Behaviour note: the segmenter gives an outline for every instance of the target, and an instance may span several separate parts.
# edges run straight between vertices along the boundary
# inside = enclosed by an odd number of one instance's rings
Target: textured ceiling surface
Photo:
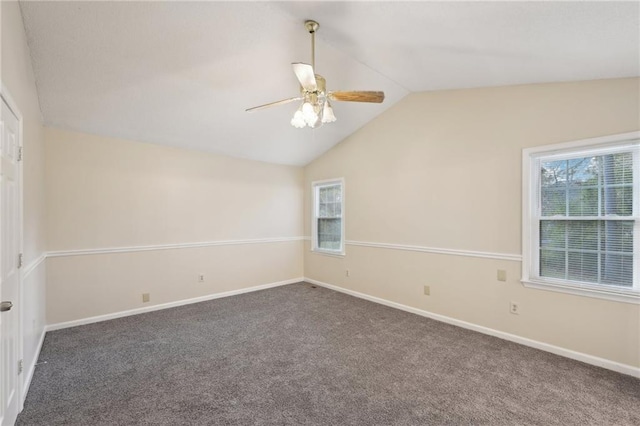
[[[640,3],[636,2],[196,2],[21,2],[21,7],[34,67],[42,112],[47,125],[107,136],[124,138],[283,164],[305,165],[411,92],[419,91],[640,76]],[[294,96],[300,89],[291,68],[291,62],[310,62],[310,38],[303,25],[305,18],[321,22],[316,39],[316,72],[326,77],[328,90],[384,90],[387,98],[383,104],[333,103],[338,121],[313,130],[292,128],[289,121],[298,105],[294,103],[252,113],[243,112],[246,108]]]

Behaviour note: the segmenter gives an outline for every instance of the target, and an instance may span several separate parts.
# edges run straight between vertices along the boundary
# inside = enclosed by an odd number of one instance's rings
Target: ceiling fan
[[[250,112],[274,106],[281,105],[296,101],[303,101],[291,120],[291,125],[297,128],[309,127],[314,128],[318,127],[325,123],[336,121],[330,101],[364,102],[375,103],[381,103],[384,99],[384,92],[380,91],[326,91],[326,79],[315,72],[315,34],[319,27],[318,23],[312,20],[306,20],[305,27],[311,35],[311,65],[304,63],[292,63],[293,70],[300,84],[300,95],[290,98],[250,108],[245,111]]]

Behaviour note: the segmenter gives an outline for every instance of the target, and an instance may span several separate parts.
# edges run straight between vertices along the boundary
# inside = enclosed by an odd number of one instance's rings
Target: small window
[[[315,182],[312,184],[313,190],[313,236],[312,246],[314,251],[323,252],[334,254],[344,254],[344,222],[343,217],[344,183],[342,179]]]
[[[524,150],[523,247],[523,281],[525,285],[617,300],[640,303],[640,265],[638,259],[640,251],[640,134],[636,133],[545,147]]]

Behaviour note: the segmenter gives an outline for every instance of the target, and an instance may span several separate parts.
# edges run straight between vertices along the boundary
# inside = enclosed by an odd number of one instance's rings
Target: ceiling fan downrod
[[[315,21],[311,20],[307,20],[306,22],[305,20],[305,26],[311,35],[311,51],[312,53],[311,64],[314,70],[315,70],[315,33],[319,27],[319,24]]]

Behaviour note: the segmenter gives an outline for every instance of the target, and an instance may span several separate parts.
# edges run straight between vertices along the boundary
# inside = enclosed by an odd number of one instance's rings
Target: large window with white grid
[[[332,180],[313,182],[313,227],[312,249],[315,251],[333,254],[344,254],[344,183],[342,179],[334,179]]]
[[[523,281],[525,285],[629,302],[640,303],[640,133],[633,133],[524,150],[523,162],[524,171],[523,226]]]

